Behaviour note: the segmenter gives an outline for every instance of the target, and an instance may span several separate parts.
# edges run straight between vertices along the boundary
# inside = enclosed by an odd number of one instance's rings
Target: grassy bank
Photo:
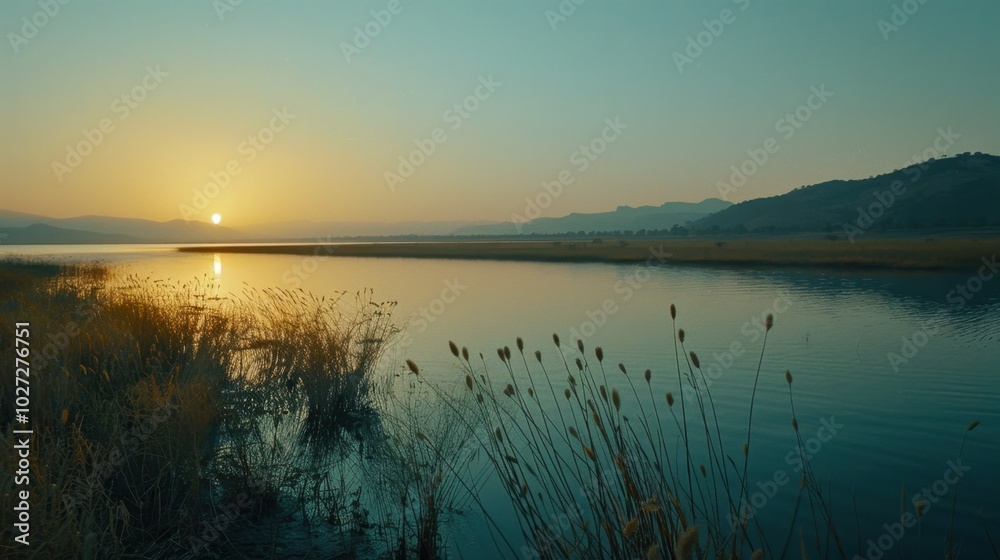
[[[650,262],[725,265],[752,265],[919,269],[943,269],[966,268],[996,253],[1000,245],[1000,238],[953,238],[931,239],[903,238],[860,239],[853,243],[845,240],[811,239],[679,239],[611,241],[598,240],[578,241],[386,243],[352,244],[228,245],[184,247],[181,251],[192,252],[307,255],[353,257],[468,259],[573,262]]]
[[[277,537],[272,520],[294,514],[302,526],[323,518],[333,532],[349,536],[365,516],[350,507],[350,490],[332,477],[340,455],[329,451],[350,449],[356,439],[342,436],[377,427],[379,396],[375,367],[394,329],[390,320],[391,305],[372,302],[368,291],[332,300],[283,291],[248,292],[239,302],[220,298],[205,283],[169,284],[128,277],[98,265],[60,265],[0,262],[0,359],[15,364],[15,323],[26,323],[29,370],[16,385],[14,368],[3,368],[0,390],[0,426],[7,442],[0,451],[0,469],[9,475],[19,469],[14,430],[31,429],[29,481],[26,485],[8,476],[0,502],[2,558],[241,557],[248,550],[260,550]],[[29,546],[17,542],[14,518],[22,490],[30,490]],[[17,398],[30,398],[28,423],[14,423]],[[234,536],[253,532],[254,540],[240,551]]]

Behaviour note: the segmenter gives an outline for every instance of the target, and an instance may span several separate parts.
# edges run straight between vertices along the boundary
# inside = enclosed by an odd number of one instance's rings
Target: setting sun
[[[211,219],[212,223],[217,225],[221,223],[222,217],[220,214],[216,213],[211,216]]]

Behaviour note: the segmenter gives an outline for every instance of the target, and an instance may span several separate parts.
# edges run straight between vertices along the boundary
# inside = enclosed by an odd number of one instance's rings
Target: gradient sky
[[[456,220],[508,220],[565,169],[575,178],[541,213],[556,215],[719,196],[718,183],[770,137],[780,148],[729,200],[737,201],[782,193],[801,185],[837,178],[860,178],[898,168],[933,144],[940,126],[961,136],[949,152],[1000,152],[1000,76],[995,58],[1000,51],[1000,3],[990,0],[712,1],[584,1],[558,22],[559,0],[405,0],[387,25],[348,62],[342,48],[391,1],[270,2],[247,0],[220,15],[218,5],[238,4],[238,0],[137,2],[88,0],[38,0],[0,3],[0,28],[7,38],[0,51],[0,167],[0,208],[62,217],[96,214],[166,220],[187,217],[204,220],[219,211],[229,226],[297,219],[359,221]],[[410,177],[390,190],[384,175],[439,127],[447,137]],[[780,118],[809,101],[810,87],[825,85],[833,94],[790,139],[775,129]],[[616,117],[629,126],[584,172],[571,159],[573,152],[601,135],[607,119]],[[726,8],[733,17],[692,62],[679,70],[674,56]],[[481,76],[501,83],[455,131],[445,111],[475,93]],[[285,108],[295,117],[250,162],[246,139],[271,123],[274,111]],[[68,174],[52,163],[67,164],[67,149],[88,141],[82,130],[98,129],[103,118],[115,126]],[[232,159],[241,169],[206,205],[195,198]],[[918,9],[897,29],[880,28],[879,19],[892,23],[893,6]],[[138,87],[146,98],[125,113],[120,97]],[[59,5],[54,17],[37,15],[49,1]],[[148,67],[167,73],[160,83],[146,76]],[[45,23],[33,35],[21,18]]]

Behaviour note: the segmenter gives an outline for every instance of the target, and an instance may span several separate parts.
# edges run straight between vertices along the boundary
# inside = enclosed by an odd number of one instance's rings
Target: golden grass
[[[727,240],[721,245],[716,239],[694,239],[630,240],[624,245],[609,241],[598,243],[590,241],[568,242],[537,241],[515,242],[462,242],[338,244],[334,245],[200,246],[179,249],[185,252],[315,255],[350,257],[471,259],[528,261],[583,262],[645,262],[651,258],[659,263],[655,255],[669,252],[663,263],[862,267],[912,269],[960,268],[975,265],[982,257],[996,254],[1000,239],[991,237],[976,238],[945,238],[930,240],[911,238],[876,238],[860,239],[853,243],[843,240],[773,238],[736,238]]]

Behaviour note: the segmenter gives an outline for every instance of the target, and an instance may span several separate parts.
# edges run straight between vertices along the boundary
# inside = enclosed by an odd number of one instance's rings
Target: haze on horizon
[[[994,98],[1000,87],[994,56],[1000,49],[1000,3],[984,0],[852,0],[834,3],[746,0],[616,3],[592,0],[478,2],[390,0],[297,4],[228,0],[157,3],[44,0],[0,3],[0,20],[6,41],[0,54],[2,208],[57,217],[93,214],[167,220],[186,218],[207,221],[217,212],[229,227],[282,220],[363,221],[509,220],[562,175],[565,183],[542,212],[546,216],[719,197],[720,187],[752,153],[773,150],[745,183],[727,195],[734,202],[784,193],[803,184],[876,175],[903,166],[932,147],[944,129],[957,137],[946,153],[977,151],[1000,153],[1000,109]],[[399,182],[400,160],[419,148],[430,154]],[[580,151],[593,142],[607,147],[599,156]]]

